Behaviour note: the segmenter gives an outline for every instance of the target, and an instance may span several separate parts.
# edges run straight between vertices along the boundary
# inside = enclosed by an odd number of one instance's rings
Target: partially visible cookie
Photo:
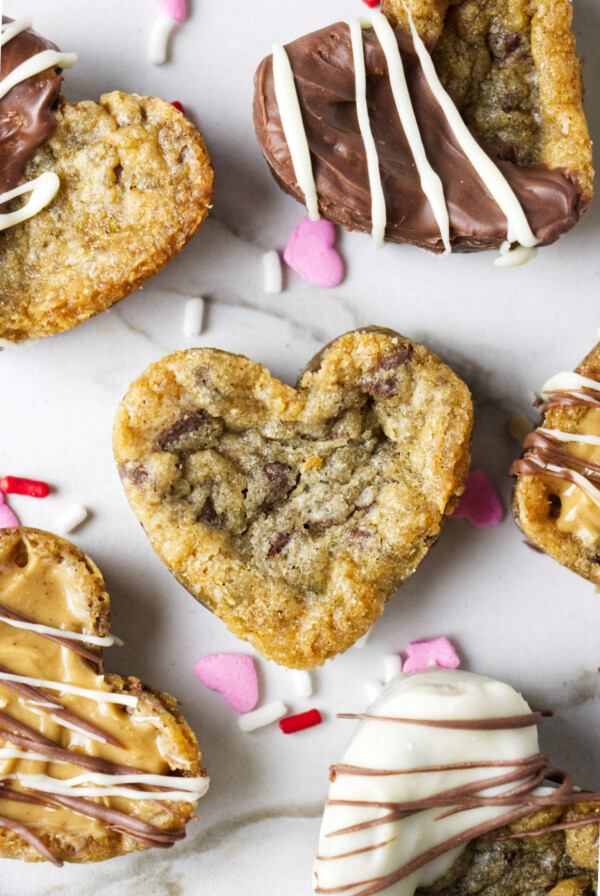
[[[142,684],[139,679],[103,671],[102,648],[114,642],[109,633],[109,599],[101,574],[89,558],[68,541],[38,529],[16,528],[0,530],[0,857],[55,863],[97,861],[152,847],[170,847],[185,836],[185,826],[209,784],[195,737],[176,707],[176,699]]]
[[[394,679],[365,714],[340,716],[361,721],[340,763],[330,767],[331,784],[325,806],[315,870],[315,894],[350,893],[354,896],[373,896],[379,892],[395,896],[466,896],[471,893],[486,896],[592,896],[597,893],[599,794],[579,791],[567,773],[554,767],[539,748],[536,726],[543,713],[532,711],[523,697],[507,684],[470,673],[437,669]]]
[[[0,339],[11,344],[64,331],[105,309],[139,287],[176,255],[196,232],[209,212],[214,177],[206,144],[193,124],[167,101],[117,92],[104,95],[99,102],[65,103],[60,94],[60,78],[52,68],[17,85],[0,100],[0,112],[12,126],[0,131],[0,159],[4,172],[13,177],[3,186],[12,187],[58,178],[60,182],[55,197],[30,218],[0,231]],[[53,46],[27,29],[14,37],[3,47],[2,76]],[[8,201],[4,210],[19,211],[30,197],[23,194]]]
[[[531,541],[559,562],[590,581],[600,585],[600,344],[597,344],[573,372],[562,372],[551,378],[542,388],[545,407],[541,426],[525,438],[523,458],[512,465],[510,473],[517,476],[513,495],[512,508],[516,522]]]
[[[351,646],[371,626],[401,582],[413,573],[457,503],[469,468],[472,409],[468,388],[438,357],[424,347],[392,331],[372,328],[343,335],[326,347],[303,373],[295,390],[277,380],[264,367],[244,357],[213,349],[198,348],[176,353],[152,365],[129,389],[116,416],[113,447],[127,497],[159,557],[195,597],[266,657],[292,667],[311,668]]]

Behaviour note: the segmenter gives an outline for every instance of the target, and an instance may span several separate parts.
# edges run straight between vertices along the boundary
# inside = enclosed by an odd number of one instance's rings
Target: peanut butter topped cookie
[[[600,584],[600,345],[597,345],[574,372],[562,372],[551,378],[543,386],[544,412],[542,425],[525,438],[523,458],[512,465],[510,473],[517,476],[513,498],[513,513],[520,528],[539,547],[559,562],[596,584]]]
[[[69,542],[37,529],[16,528],[0,531],[0,857],[45,860],[55,864],[96,861],[152,847],[170,847],[185,836],[185,826],[208,785],[196,739],[176,708],[176,700],[142,684],[137,678],[125,678],[103,671],[102,648],[116,642],[109,634],[109,600],[101,575],[91,560]]]
[[[4,20],[0,81],[0,119],[9,126],[0,126],[0,256],[0,340],[13,344],[61,332],[104,310],[137,288],[175,256],[199,228],[208,213],[214,176],[204,140],[187,118],[164,100],[116,92],[103,96],[99,102],[66,103],[61,97],[61,68],[74,64],[75,54],[64,54],[30,30],[30,19]]]
[[[428,349],[392,331],[373,329],[348,333],[328,345],[307,368],[295,389],[276,380],[264,367],[244,357],[203,347],[173,354],[153,365],[132,385],[118,411],[114,429],[114,451],[128,499],[158,555],[178,579],[198,599],[222,619],[234,634],[251,642],[264,656],[291,667],[310,668],[346,649],[368,630],[400,583],[410,576],[438,536],[445,516],[454,509],[468,472],[472,406],[466,385]]]
[[[384,0],[383,13],[372,12],[370,27],[357,19],[331,25],[274,50],[260,65],[255,76],[254,121],[260,147],[281,187],[306,205],[312,219],[322,216],[351,230],[370,232],[377,241],[409,242],[435,252],[466,251],[502,247],[501,264],[518,264],[533,256],[536,246],[551,243],[574,225],[591,201],[593,178],[591,144],[583,111],[581,73],[570,28],[572,12],[569,0]]]

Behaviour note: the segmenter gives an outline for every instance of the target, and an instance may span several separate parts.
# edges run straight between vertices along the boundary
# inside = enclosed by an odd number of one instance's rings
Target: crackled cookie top
[[[61,541],[60,552],[48,550],[41,534],[31,530],[7,530],[0,542],[0,855],[15,855],[28,845],[39,857],[55,863],[103,858],[141,847],[170,846],[184,835],[183,827],[199,797],[207,790],[208,778],[199,775],[198,753],[185,743],[178,744],[170,729],[176,727],[160,700],[144,688],[138,679],[124,679],[103,672],[102,648],[115,642],[108,632],[108,597],[90,590],[85,562]],[[172,777],[174,769],[191,774],[190,778]]]
[[[428,350],[389,331],[353,332],[326,348],[294,389],[275,380],[266,369],[242,357],[209,348],[174,354],[150,368],[130,389],[118,413],[114,435],[115,454],[128,498],[160,556],[189,590],[267,656],[290,665],[311,666],[349,646],[371,625],[399,583],[411,574],[439,532],[441,522],[463,487],[468,461],[471,408],[466,386]]]

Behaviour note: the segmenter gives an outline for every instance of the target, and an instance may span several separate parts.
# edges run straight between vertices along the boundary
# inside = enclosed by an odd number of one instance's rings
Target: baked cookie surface
[[[200,227],[208,212],[213,186],[213,174],[206,145],[196,128],[182,113],[163,100],[116,92],[103,96],[99,102],[66,103],[61,95],[62,69],[74,65],[76,54],[61,53],[54,44],[32,31],[30,18],[2,20],[0,127],[0,344],[14,344],[67,330],[110,306],[140,286],[178,253]]]
[[[114,641],[109,635],[109,599],[101,574],[89,558],[68,541],[46,532],[22,527],[0,531],[0,857],[53,863],[97,861],[152,847],[169,847],[182,838],[199,798],[209,786],[196,738],[178,711],[175,698],[143,685],[139,679],[104,672],[101,649]]]
[[[472,409],[469,392],[463,382],[429,350],[391,331],[372,329],[347,333],[326,347],[303,373],[296,389],[279,382],[262,366],[242,356],[204,347],[176,353],[151,366],[128,390],[114,425],[114,452],[128,499],[159,557],[188,590],[264,656],[288,666],[310,669],[349,647],[371,626],[400,583],[410,576],[437,537],[446,514],[453,510],[468,472]]]
[[[542,0],[529,4],[506,0],[462,0],[456,3],[415,0],[406,5],[390,0],[383,8],[394,28],[375,12],[372,27],[352,32],[353,23],[340,22],[291,42],[261,63],[255,77],[254,122],[261,149],[281,188],[324,217],[351,230],[371,232],[376,239],[410,243],[438,252],[453,250],[468,251],[518,244],[530,248],[551,243],[575,224],[591,201],[593,178],[591,144],[582,107],[581,73],[570,28],[572,13],[568,0]],[[296,94],[301,120],[293,115]]]
[[[543,387],[543,396],[546,401],[541,426],[525,438],[523,458],[512,465],[510,473],[517,476],[513,494],[512,508],[515,521],[531,541],[563,565],[600,586],[600,345],[596,345],[574,372],[563,372],[550,379]]]

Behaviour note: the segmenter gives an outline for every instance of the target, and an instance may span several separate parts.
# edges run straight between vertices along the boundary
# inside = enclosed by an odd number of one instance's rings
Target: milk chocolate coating
[[[348,24],[341,22],[291,42],[285,47],[293,70],[311,155],[322,216],[348,229],[371,233],[371,199],[365,150],[356,115],[354,65]],[[459,145],[425,79],[409,33],[397,27],[396,34],[419,127],[429,161],[442,180],[450,218],[452,248],[463,252],[500,246],[507,238],[507,221]],[[367,81],[367,99],[371,127],[377,147],[387,211],[386,239],[396,242],[411,243],[436,252],[444,251],[440,233],[426,196],[421,189],[418,173],[398,116],[389,79],[385,57],[372,28],[363,31]],[[523,168],[502,157],[500,149],[485,143],[475,134],[487,154],[496,162],[521,202],[533,232],[542,244],[549,244],[574,226],[587,205],[575,180],[563,169],[550,170],[543,165]],[[297,185],[275,95],[271,55],[262,61],[255,76],[254,121],[260,148],[283,189],[303,203],[305,198]]]
[[[51,111],[60,99],[62,78],[58,69],[48,69],[29,78],[12,88],[0,102],[0,192],[10,191],[20,183],[27,163],[37,148],[52,135],[56,127],[56,120]],[[47,49],[59,50],[54,44],[28,29],[15,37],[3,46],[1,54],[0,75],[2,80],[27,59]],[[10,23],[11,19],[4,17],[3,24]]]

